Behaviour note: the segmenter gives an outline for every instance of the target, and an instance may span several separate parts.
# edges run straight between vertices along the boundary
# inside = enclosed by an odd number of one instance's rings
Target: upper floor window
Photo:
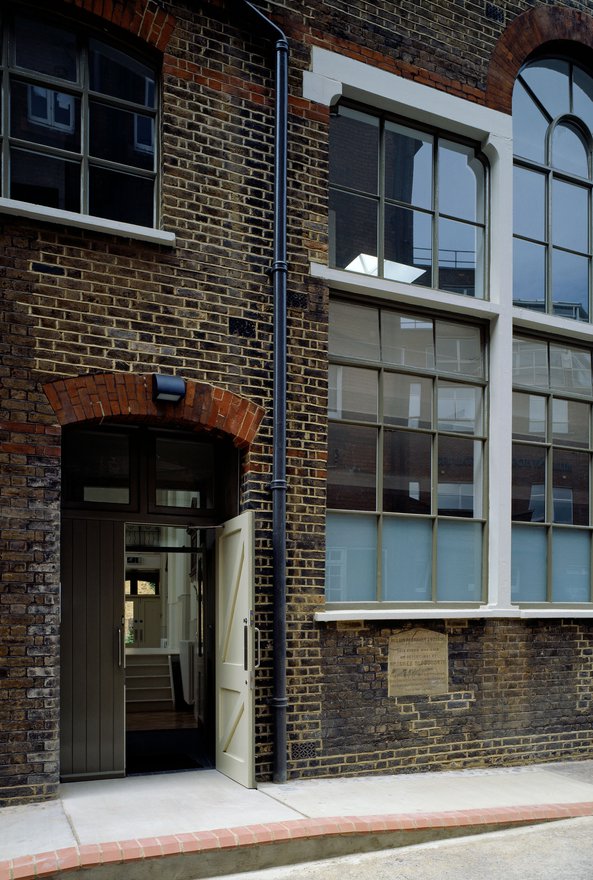
[[[513,396],[512,567],[512,599],[518,602],[534,602],[589,603],[593,597],[591,562],[593,530],[593,514],[591,502],[593,382],[591,351],[567,344],[528,337],[515,337],[513,352],[513,374],[515,389]]]
[[[591,321],[591,265],[592,247],[591,222],[592,175],[593,77],[576,64],[567,60],[550,58],[534,61],[523,68],[516,82],[513,95],[513,125],[515,158],[514,179],[514,305],[584,321]]]
[[[326,598],[329,603],[478,603],[483,599],[484,469],[486,434],[485,400],[486,390],[485,341],[481,326],[341,301],[330,302],[329,417],[326,540]]]
[[[2,195],[14,200],[116,221],[151,227],[156,225],[157,78],[155,68],[145,61],[95,36],[15,11],[14,17],[8,21],[2,51],[2,104],[8,111],[3,113],[2,162]]]
[[[476,145],[458,141],[438,131],[402,124],[396,120],[340,105],[330,124],[330,260],[335,267],[365,274],[481,298],[485,296],[486,169]]]

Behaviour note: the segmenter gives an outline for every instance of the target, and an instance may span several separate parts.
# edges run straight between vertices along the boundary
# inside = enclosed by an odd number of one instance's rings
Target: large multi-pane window
[[[485,428],[485,366],[483,333],[478,325],[336,300],[330,306],[330,368],[326,598],[328,602],[389,602],[393,603],[478,602],[482,600]]]
[[[591,351],[561,342],[550,342],[528,337],[515,337],[513,359],[514,392],[513,397],[513,466],[512,499],[513,530],[512,551],[512,599],[518,602],[591,602],[591,457],[592,453],[591,424],[593,393]]]
[[[337,268],[476,297],[484,297],[486,199],[485,166],[475,145],[457,141],[437,131],[408,126],[392,119],[340,105],[330,122],[330,239],[332,264]]]
[[[2,52],[2,195],[11,199],[57,209],[149,227],[156,226],[157,81],[154,66],[100,37],[25,13],[16,6],[13,15],[6,14]]]
[[[517,79],[513,93],[514,173],[514,305],[584,321],[591,321],[591,267],[592,245],[591,225],[593,170],[591,158],[593,122],[593,77],[577,64],[557,58],[536,60],[525,66]]]

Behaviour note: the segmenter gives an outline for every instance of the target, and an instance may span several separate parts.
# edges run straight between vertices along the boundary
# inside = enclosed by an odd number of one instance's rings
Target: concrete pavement
[[[59,801],[0,809],[0,880],[21,880],[84,871],[86,879],[92,872],[103,880],[167,877],[190,880],[349,853],[368,851],[570,817],[593,815],[593,760],[512,768],[328,779],[296,780],[283,785],[261,784],[257,790],[247,790],[213,769],[61,785]]]

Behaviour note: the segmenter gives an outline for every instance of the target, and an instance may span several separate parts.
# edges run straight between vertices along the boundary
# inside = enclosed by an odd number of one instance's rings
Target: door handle
[[[243,638],[244,646],[244,671],[248,671],[249,665],[249,628],[247,618],[244,618],[244,629],[243,633],[244,639]]]
[[[122,666],[122,629],[118,627],[117,630],[118,655],[118,667],[121,668]]]
[[[260,629],[256,626],[254,626],[254,631],[256,635],[256,661],[254,666],[254,670],[260,668],[261,658],[261,633]]]

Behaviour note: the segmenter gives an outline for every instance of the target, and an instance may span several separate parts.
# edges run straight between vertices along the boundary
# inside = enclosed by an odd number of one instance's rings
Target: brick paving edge
[[[216,850],[227,851],[241,847],[251,847],[297,840],[353,835],[381,834],[387,832],[473,828],[496,825],[512,826],[535,822],[593,816],[593,802],[470,809],[458,811],[312,818],[266,823],[203,831],[78,846],[0,861],[0,880],[33,880],[37,878],[47,878],[74,870],[112,864],[120,864]]]

